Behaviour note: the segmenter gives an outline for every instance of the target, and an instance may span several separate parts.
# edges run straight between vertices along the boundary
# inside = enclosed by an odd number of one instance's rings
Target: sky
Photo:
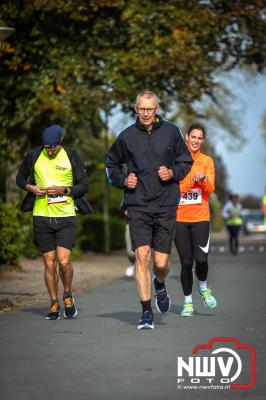
[[[266,184],[266,144],[262,136],[262,130],[261,125],[263,113],[266,112],[266,76],[258,76],[250,81],[242,80],[240,86],[237,78],[231,81],[237,96],[237,101],[240,106],[239,116],[238,114],[239,125],[241,132],[246,139],[246,143],[239,150],[231,151],[226,147],[222,138],[217,141],[216,148],[217,152],[221,155],[226,166],[229,177],[229,188],[242,196],[244,195],[251,194],[262,198]]]
[[[263,113],[266,112],[266,76],[257,75],[255,78],[247,79],[237,73],[232,73],[227,80],[227,84],[232,88],[235,96],[233,107],[242,135],[246,138],[246,142],[237,150],[230,150],[226,145],[221,134],[211,140],[217,152],[222,158],[225,164],[228,174],[228,186],[231,191],[239,194],[240,196],[251,195],[262,198],[266,184],[266,144],[262,137],[262,133],[261,122]],[[109,120],[110,129],[117,134],[133,121],[124,116],[121,112],[117,112]],[[228,133],[224,132],[225,136]]]

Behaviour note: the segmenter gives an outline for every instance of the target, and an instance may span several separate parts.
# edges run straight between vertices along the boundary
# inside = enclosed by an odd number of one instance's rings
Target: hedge
[[[0,264],[4,264],[17,265],[19,257],[23,256],[29,258],[34,258],[39,257],[40,253],[34,242],[32,223],[32,213],[23,213],[19,211],[19,204],[16,202],[5,203],[0,198]],[[104,252],[104,229],[103,216],[100,214],[91,214],[93,215],[77,216],[78,224],[78,231],[76,245],[73,250],[74,256],[78,256],[80,251],[87,251]],[[125,247],[125,241],[124,236],[126,220],[118,217],[110,216],[110,244],[111,250],[120,249]]]
[[[5,203],[0,198],[0,264],[6,264],[17,265],[19,256],[24,256],[30,258],[35,258],[39,256],[39,252],[34,243],[33,236],[31,215],[27,213],[21,213],[19,210],[19,204],[16,202]]]
[[[104,252],[104,222],[102,214],[91,214],[93,215],[78,216],[78,239],[77,243],[82,251],[87,251]],[[115,216],[110,216],[109,222],[110,224],[110,246],[111,250],[121,249],[125,247],[125,230],[126,220]]]

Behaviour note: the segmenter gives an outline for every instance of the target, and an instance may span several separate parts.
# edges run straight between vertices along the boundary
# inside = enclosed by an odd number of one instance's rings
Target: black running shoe
[[[74,299],[72,296],[68,296],[63,299],[64,301],[64,312],[63,314],[64,318],[72,318],[76,316],[78,312],[74,304]]]
[[[57,303],[53,303],[50,308],[48,313],[46,317],[47,320],[56,320],[60,319],[60,305]]]
[[[155,305],[159,313],[166,313],[169,311],[171,304],[170,298],[168,294],[165,285],[164,288],[159,290],[157,289],[155,279],[156,278],[154,275],[153,280],[153,281],[156,293],[155,298]]]
[[[141,318],[138,323],[137,329],[154,329],[153,318],[153,314],[152,310],[148,310],[144,312]]]

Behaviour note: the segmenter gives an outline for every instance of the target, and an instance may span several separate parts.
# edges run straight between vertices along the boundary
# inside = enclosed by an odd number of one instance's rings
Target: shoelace
[[[151,311],[145,311],[143,314],[142,319],[145,319],[152,320],[152,315]]]
[[[212,290],[209,288],[205,290],[206,291],[201,292],[204,297],[210,299],[212,296]]]
[[[50,312],[53,313],[58,311],[59,305],[58,303],[53,303],[55,304],[52,304],[50,308]]]
[[[155,296],[156,296],[159,302],[166,302],[168,300],[167,295],[167,293],[165,289],[163,291],[159,292],[157,292]]]
[[[64,298],[64,303],[66,307],[72,307],[73,305],[73,298],[69,296]]]
[[[190,303],[185,303],[184,306],[184,311],[191,311],[193,308],[192,304]]]

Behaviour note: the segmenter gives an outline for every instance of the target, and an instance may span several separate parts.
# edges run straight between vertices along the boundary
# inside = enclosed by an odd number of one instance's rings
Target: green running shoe
[[[193,303],[191,302],[185,302],[183,308],[183,310],[181,312],[181,316],[186,317],[194,316],[193,315]]]
[[[198,293],[202,298],[206,307],[209,308],[214,308],[217,306],[217,302],[213,295],[212,294],[212,290],[209,288],[206,289],[201,291],[199,287],[198,287],[197,291]]]

